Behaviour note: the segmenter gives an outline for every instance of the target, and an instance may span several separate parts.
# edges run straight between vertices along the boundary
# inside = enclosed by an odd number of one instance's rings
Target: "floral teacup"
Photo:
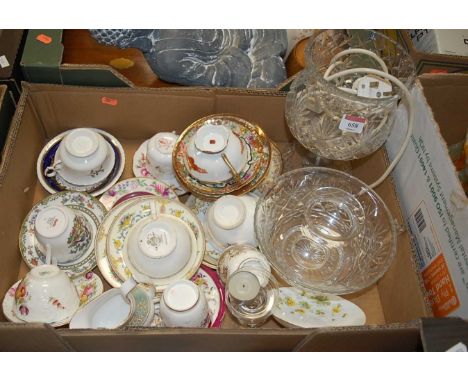
[[[15,315],[20,319],[26,322],[47,323],[66,321],[70,319],[79,307],[80,301],[76,288],[71,280],[64,271],[53,265],[42,265],[32,269],[25,277],[18,286],[15,293]]]
[[[174,177],[172,166],[172,151],[178,137],[179,136],[172,132],[163,132],[155,135],[147,141],[147,156],[148,166],[152,176],[162,180],[166,180]]]
[[[243,142],[229,129],[221,124],[210,124],[201,125],[188,143],[186,160],[190,174],[195,178],[202,182],[211,183],[217,183],[226,181],[232,178],[238,177],[247,164],[248,158],[248,151]]]

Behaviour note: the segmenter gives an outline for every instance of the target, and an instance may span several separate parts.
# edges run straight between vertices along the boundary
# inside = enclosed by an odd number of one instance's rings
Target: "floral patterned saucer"
[[[173,189],[164,182],[154,179],[142,177],[137,178],[132,178],[121,181],[117,183],[104,193],[99,199],[108,211],[109,210],[123,202],[132,198],[141,196],[154,195],[177,200],[179,199]]]
[[[204,227],[205,221],[205,216],[208,209],[212,203],[198,198],[193,195],[190,195],[185,203],[190,209],[196,213],[198,218]],[[206,248],[203,263],[209,267],[215,269],[217,269],[219,257],[220,257],[223,251],[217,248],[218,247],[211,243],[207,235],[205,235],[206,241]]]
[[[35,205],[23,221],[19,236],[19,245],[21,254],[28,267],[32,268],[46,263],[46,256],[39,248],[35,235],[34,225],[38,213],[47,207],[54,206],[66,206],[73,209],[87,220],[92,230],[91,234],[94,238],[99,226],[107,212],[103,205],[95,198],[86,193],[70,191],[64,191],[47,197]],[[96,259],[94,253],[94,247],[91,245],[89,249],[80,257],[76,260],[66,263],[57,263],[58,267],[66,272],[69,277],[76,277],[92,270],[96,265]]]
[[[80,307],[85,305],[103,293],[103,284],[99,276],[92,272],[89,272],[84,275],[77,277],[72,280],[76,287],[80,300]],[[5,317],[10,321],[16,323],[23,323],[26,322],[18,318],[14,312],[15,297],[16,289],[22,280],[19,280],[8,290],[3,300],[2,306]],[[51,323],[50,326],[59,327],[68,324],[71,318],[65,321],[55,322]]]
[[[205,294],[209,307],[211,319],[210,328],[220,328],[226,311],[224,287],[219,277],[216,272],[206,266],[202,265],[191,279],[194,283],[198,285]],[[155,314],[152,322],[150,326],[155,327],[165,327],[159,315],[159,295],[155,302]]]
[[[234,116],[219,114],[209,116],[198,120],[188,127],[179,137],[174,147],[173,154],[173,164],[176,175],[181,184],[194,194],[207,199],[215,199],[221,196],[229,194],[241,195],[251,191],[261,182],[266,175],[270,164],[271,156],[271,150],[270,141],[261,128],[242,119]],[[239,175],[241,180],[240,183],[233,178],[225,182],[209,184],[203,183],[191,176],[188,167],[191,163],[187,157],[187,145],[199,127],[206,123],[217,124],[222,124],[236,134],[250,151],[248,163],[246,167]]]
[[[116,288],[121,287],[122,281],[117,274],[113,271],[107,252],[106,246],[107,236],[111,226],[116,217],[130,204],[134,202],[134,200],[130,199],[112,208],[104,218],[100,225],[96,236],[95,247],[95,256],[99,270],[104,278],[112,287]]]
[[[123,281],[133,276],[125,261],[128,235],[131,229],[141,220],[152,216],[152,208],[158,214],[163,214],[171,216],[181,220],[191,232],[193,236],[192,251],[191,258],[181,271],[169,277],[160,279],[148,278],[154,286],[157,292],[162,291],[170,283],[175,280],[184,279],[188,279],[193,276],[202,263],[204,252],[205,254],[205,236],[201,223],[191,210],[183,204],[177,201],[154,196],[150,196],[140,198],[126,205],[112,223],[108,232],[106,243],[106,253],[114,273]]]
[[[279,296],[278,301],[273,311],[274,318],[283,325],[287,327],[314,328],[318,327],[339,326],[352,326],[365,324],[366,316],[364,312],[356,305],[338,296],[330,294],[316,294],[312,292],[290,287],[279,288]]]
[[[283,170],[283,163],[281,151],[279,149],[272,141],[270,141],[272,150],[270,166],[266,175],[264,179],[253,192],[255,195],[260,196],[266,193],[275,183],[276,180]]]
[[[97,187],[89,189],[89,186],[75,186],[67,182],[63,179],[57,179],[54,177],[46,177],[44,174],[45,169],[53,164],[61,141],[68,132],[66,131],[58,135],[49,141],[40,152],[36,166],[37,176],[42,186],[50,193],[60,192],[69,189],[73,191],[85,191],[94,196],[100,195],[115,184],[123,173],[125,162],[125,152],[120,142],[112,135],[100,129],[92,129],[101,134],[110,145],[114,153],[115,159],[113,167],[109,175],[105,178],[104,182],[99,182]]]
[[[133,159],[133,172],[136,177],[153,178],[148,165],[147,156],[147,145],[148,141],[143,142],[135,153]],[[179,196],[186,194],[188,191],[183,187],[175,176],[168,179],[164,179],[165,183],[171,186],[175,193]]]

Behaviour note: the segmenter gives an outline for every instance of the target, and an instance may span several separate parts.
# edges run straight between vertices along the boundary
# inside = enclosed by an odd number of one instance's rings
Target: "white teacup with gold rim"
[[[243,195],[241,196],[227,195],[220,198],[210,206],[207,212],[206,219],[206,228],[207,234],[212,241],[212,243],[221,249],[233,244],[249,244],[253,246],[257,246],[257,242],[254,229],[254,218],[256,205],[258,198],[253,195]]]
[[[164,291],[160,303],[160,308],[159,312],[163,322],[166,327],[190,327],[194,328],[201,327],[208,327],[210,323],[210,314],[208,304],[205,295],[196,284],[188,280],[178,280],[169,285]]]
[[[217,183],[226,181],[239,175],[246,166],[248,161],[248,149],[245,145],[231,130],[224,126],[207,123],[199,128],[189,141],[187,149],[187,163],[190,175],[202,182],[211,183]]]
[[[192,251],[190,234],[182,221],[171,216],[158,215],[156,218],[152,217],[142,220],[130,231],[128,241],[127,250],[131,268],[133,276],[140,282],[147,282],[146,277],[155,278],[166,278],[171,276],[182,270],[189,260]]]
[[[78,308],[80,303],[78,294],[75,286],[66,273],[54,265],[40,265],[30,270],[18,286],[15,293],[15,302],[14,313],[20,319],[26,322],[44,323],[65,322],[71,318]]]
[[[92,230],[87,220],[84,216],[70,208],[65,206],[50,206],[39,212],[35,220],[34,226],[36,238],[45,253],[50,255],[59,263],[66,263],[77,259],[84,254],[93,243]]]

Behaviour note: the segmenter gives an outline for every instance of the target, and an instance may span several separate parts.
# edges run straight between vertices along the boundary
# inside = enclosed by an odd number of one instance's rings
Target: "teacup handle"
[[[238,184],[239,182],[240,184],[241,180],[239,173],[237,172],[232,164],[229,160],[227,156],[223,152],[222,157],[224,161],[228,167],[231,173],[235,179]]]
[[[129,293],[135,288],[137,284],[135,280],[131,277],[125,281],[120,287],[120,291],[122,295],[122,296],[126,298]]]
[[[47,244],[46,247],[46,257],[45,264],[48,265],[57,265],[57,260],[56,258],[52,256],[51,248],[50,244]]]
[[[55,177],[57,173],[57,170],[61,168],[62,164],[62,161],[60,160],[56,162],[51,166],[48,166],[44,171],[44,175],[47,177]]]

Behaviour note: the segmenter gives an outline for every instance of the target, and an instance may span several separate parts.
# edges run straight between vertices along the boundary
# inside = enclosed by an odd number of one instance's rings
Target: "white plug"
[[[392,94],[392,86],[390,82],[381,78],[377,76],[370,75],[366,75],[356,80],[353,84],[353,89],[357,91],[357,95],[362,97],[371,98],[389,98]]]

